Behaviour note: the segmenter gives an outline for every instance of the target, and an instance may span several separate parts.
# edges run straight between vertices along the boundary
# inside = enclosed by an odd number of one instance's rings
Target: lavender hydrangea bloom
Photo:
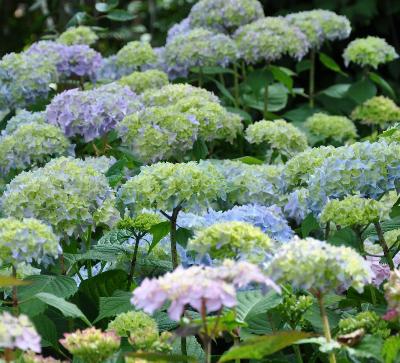
[[[137,96],[129,88],[112,83],[92,90],[85,91],[81,91],[77,89],[68,90],[56,96],[46,110],[46,118],[49,123],[59,126],[68,137],[80,135],[83,136],[86,142],[102,136],[115,127],[125,116],[142,108],[142,105]]]
[[[249,205],[236,206],[229,210],[225,211],[217,211],[211,210],[207,213],[201,216],[190,213],[181,213],[178,218],[178,225],[182,227],[195,229],[207,227],[217,223],[232,221],[239,221],[248,223],[259,228],[270,237],[279,242],[285,242],[292,238],[294,234],[287,221],[283,215],[281,209],[275,205],[268,207],[255,204],[247,204]]]
[[[295,190],[287,196],[287,201],[284,207],[284,212],[287,218],[295,220],[299,224],[305,219],[307,215],[311,213],[309,206],[309,193],[308,189],[304,188],[300,188]]]
[[[45,57],[55,64],[60,76],[67,77],[93,77],[96,72],[101,66],[102,62],[102,58],[100,54],[88,46],[86,45],[66,45],[50,41],[42,41],[35,43],[26,51],[29,56],[33,54]]]
[[[166,42],[167,43],[171,42],[175,37],[179,35],[188,33],[192,29],[191,25],[191,21],[190,17],[186,17],[188,18],[184,18],[181,22],[177,23],[171,27],[168,31],[167,35]]]

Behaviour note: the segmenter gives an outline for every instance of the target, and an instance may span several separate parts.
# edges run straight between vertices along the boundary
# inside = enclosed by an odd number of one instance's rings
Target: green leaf
[[[307,106],[303,106],[286,112],[282,115],[283,118],[293,122],[301,123],[305,122],[307,118],[311,116],[315,113],[321,111],[317,108],[315,108],[311,109],[307,104]]]
[[[68,28],[74,26],[82,25],[83,24],[92,19],[92,17],[88,14],[85,12],[77,12],[68,22],[65,27]]]
[[[131,292],[116,290],[111,297],[100,297],[99,302],[99,314],[93,323],[95,323],[105,318],[113,317],[119,314],[132,310],[133,308],[130,301],[132,294]]]
[[[246,164],[253,165],[260,165],[264,164],[264,161],[251,156],[245,156],[241,157],[233,160],[235,160],[240,161]]]
[[[400,229],[400,217],[395,217],[395,218],[382,222],[381,221],[381,226],[384,233],[392,230],[399,229]],[[362,235],[362,239],[364,240],[368,238],[376,237],[377,235],[375,228],[372,224],[371,226],[370,226],[366,229]]]
[[[196,358],[197,363],[198,362],[205,362],[205,356],[204,351],[194,335],[186,338],[186,343],[188,356]],[[173,344],[172,347],[173,348],[172,353],[177,355],[181,353],[181,339],[176,339]]]
[[[208,154],[208,150],[207,146],[205,142],[201,137],[194,142],[192,151],[196,161],[198,161],[202,159],[206,159],[206,158]]]
[[[65,299],[61,298],[49,293],[40,293],[35,295],[36,299],[37,298],[46,304],[51,306],[55,308],[61,312],[65,317],[79,318],[89,326],[91,326],[91,324],[87,318],[82,312],[76,305],[66,301]]]
[[[384,361],[382,357],[381,351],[383,346],[383,340],[381,337],[369,335],[366,335],[359,344],[353,347],[347,347],[346,349],[351,357],[357,358],[374,359],[374,361],[382,362],[383,363]]]
[[[261,91],[265,88],[266,85],[270,85],[273,81],[274,78],[272,73],[268,70],[256,70],[252,72],[250,72],[247,76],[246,80],[244,83],[249,86],[254,94],[254,95],[259,96],[261,95]]]
[[[64,256],[65,259],[71,266],[78,262],[82,261],[91,260],[95,260],[109,262],[113,262],[117,261],[119,254],[126,252],[118,248],[112,248],[106,249],[101,247],[107,247],[109,246],[96,245],[94,250],[89,251],[81,254],[73,254],[65,253]]]
[[[399,361],[400,359],[400,336],[398,335],[396,336],[392,336],[386,339],[384,343],[383,344],[382,350],[382,354],[385,363],[395,363]]]
[[[153,249],[160,241],[160,240],[166,236],[167,236],[170,231],[170,222],[168,221],[164,221],[152,227],[149,232],[153,237],[151,245],[150,245],[148,253],[150,253]]]
[[[276,112],[281,110],[285,108],[287,104],[288,98],[288,89],[283,85],[279,83],[275,83],[268,87],[268,111],[271,112]]]
[[[45,304],[36,297],[37,294],[42,292],[51,293],[60,298],[68,298],[77,292],[77,286],[75,280],[66,276],[42,275],[33,275],[23,280],[29,283],[29,285],[19,287],[17,291],[19,302],[19,306],[21,313],[24,313],[31,317],[41,314],[46,309]]]
[[[293,80],[291,76],[285,69],[285,68],[272,65],[268,67],[269,69],[272,73],[274,77],[274,79],[286,86],[287,89],[291,92],[293,88]]]
[[[214,78],[212,78],[210,79],[214,82],[218,89],[225,98],[234,104],[236,103],[235,99],[228,89],[220,82]]]
[[[201,73],[205,75],[209,75],[226,74],[235,74],[233,73],[235,72],[230,69],[225,68],[216,66],[212,67],[194,67],[190,69],[191,72],[196,73]]]
[[[319,59],[324,66],[329,69],[335,72],[345,76],[348,76],[333,59],[326,54],[321,52],[319,54]]]
[[[98,245],[119,245],[124,243],[128,241],[131,236],[132,238],[132,232],[126,229],[114,229],[102,236],[98,242]]]
[[[193,232],[191,230],[184,228],[178,228],[176,234],[176,239],[177,241],[181,246],[186,248],[188,240],[193,236]]]
[[[151,276],[157,276],[162,275],[169,271],[173,271],[172,263],[170,259],[166,260],[161,260],[163,259],[156,258],[151,255],[143,255],[138,258],[137,263],[136,270],[139,275],[150,277]]]
[[[218,362],[225,362],[238,359],[261,359],[295,343],[300,340],[310,337],[310,333],[298,331],[282,331],[274,334],[261,336],[254,338],[250,338],[241,343],[240,345],[234,346],[224,353]]]
[[[306,59],[305,59],[301,61],[296,63],[296,72],[299,73],[306,71],[307,71],[311,68],[311,64],[310,60]]]
[[[106,18],[107,18],[114,21],[122,22],[129,21],[135,18],[135,15],[131,14],[125,10],[119,9],[114,9],[107,13]]]
[[[375,96],[377,92],[376,86],[368,79],[363,79],[351,85],[347,92],[347,95],[358,104],[360,104],[371,98]]]
[[[226,107],[226,109],[230,112],[238,115],[242,117],[243,120],[248,122],[252,122],[252,117],[250,114],[243,110],[237,108],[231,107]]]
[[[58,345],[58,336],[56,326],[54,323],[47,315],[41,314],[31,318],[31,320],[40,336],[41,336],[41,343],[42,347],[52,347],[57,349]]]
[[[320,93],[333,98],[342,98],[346,96],[351,86],[350,84],[337,84],[332,86],[331,86],[320,92]]]
[[[319,332],[323,332],[323,324],[321,319],[319,307],[317,303],[315,302],[303,315],[304,319],[308,321],[313,326],[315,330]],[[340,319],[340,316],[333,311],[329,309],[327,309],[327,314],[330,325],[333,330],[337,325]],[[324,306],[327,306],[326,302]]]
[[[97,11],[102,12],[107,12],[113,9],[118,6],[119,1],[117,0],[109,0],[106,2],[100,2],[95,4],[95,7]]]
[[[311,232],[312,232],[319,229],[320,228],[319,224],[317,220],[311,212],[303,221],[301,225],[301,229],[302,237],[305,238],[309,236]]]
[[[343,228],[337,231],[331,236],[329,237],[328,242],[333,245],[340,246],[344,245],[345,246],[353,247],[353,248],[357,249],[361,246],[359,246],[359,242],[357,236],[353,230],[349,227],[345,228]]]
[[[372,72],[369,72],[369,78],[381,88],[387,95],[393,99],[397,98],[396,97],[396,95],[393,89],[388,82],[376,73]]]
[[[153,316],[157,323],[157,325],[160,331],[169,331],[177,328],[179,324],[175,321],[170,319],[167,313],[163,311],[157,311]]]

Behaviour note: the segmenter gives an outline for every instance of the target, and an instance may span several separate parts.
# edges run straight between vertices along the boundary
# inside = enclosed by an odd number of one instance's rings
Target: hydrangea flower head
[[[363,311],[355,316],[351,316],[340,320],[338,326],[339,330],[339,334],[349,334],[358,329],[363,329],[365,333],[379,336],[385,339],[390,335],[390,330],[387,323],[374,311]]]
[[[23,315],[16,317],[7,312],[3,312],[0,316],[0,348],[17,349],[24,351],[30,350],[37,353],[41,353],[41,339],[27,316]]]
[[[182,20],[178,23],[174,24],[168,31],[167,34],[166,43],[168,43],[172,41],[176,36],[190,32],[193,28],[191,24],[191,20],[189,16]],[[201,27],[204,28],[206,27]]]
[[[148,70],[143,72],[134,72],[127,76],[121,78],[118,83],[123,86],[128,86],[131,90],[137,94],[141,94],[146,90],[159,89],[168,84],[168,75],[160,70]]]
[[[357,131],[355,126],[351,120],[346,117],[342,116],[333,116],[322,113],[316,113],[308,118],[305,123],[305,126],[309,131],[312,135],[322,138],[326,140],[333,140],[339,142],[343,142],[349,139],[353,139],[357,137]]]
[[[34,217],[50,224],[57,233],[66,238],[72,235],[80,236],[99,225],[105,225],[112,226],[118,218],[119,214],[114,205],[115,197],[106,177],[98,170],[84,161],[77,159],[61,157],[51,161],[43,167],[29,172],[22,172],[9,183],[0,201],[4,214],[18,218]],[[32,200],[32,195],[36,196]]]
[[[317,10],[303,11],[291,14],[286,17],[290,24],[297,26],[306,36],[312,47],[317,49],[320,48],[325,41],[341,40],[349,37],[351,30],[350,22],[347,17],[339,15],[329,10],[315,9]]]
[[[165,48],[164,59],[168,68],[168,73],[174,74],[182,76],[186,76],[191,68],[196,67],[205,67],[220,66],[225,67],[236,59],[237,49],[233,40],[226,35],[213,32],[209,30],[201,28],[195,28],[187,33],[183,33],[176,36],[166,44]]]
[[[149,232],[152,227],[162,222],[162,220],[158,214],[152,213],[139,213],[133,218],[125,218],[121,220],[117,223],[117,228],[124,229],[132,229],[142,233]]]
[[[352,111],[351,115],[351,119],[360,121],[365,124],[370,125],[375,125],[384,126],[388,123],[398,121],[400,121],[400,107],[395,104],[392,100],[386,97],[382,96],[376,96],[366,101],[362,104],[358,106]]]
[[[118,351],[120,344],[120,339],[113,331],[103,332],[100,330],[93,327],[82,330],[78,330],[72,333],[65,333],[63,339],[60,339],[60,342],[70,353],[86,362],[91,363],[102,362]]]
[[[0,243],[1,247],[0,256],[0,260],[1,264],[11,264],[15,266],[19,263],[37,261],[35,262],[47,264],[57,257],[61,251],[59,244],[59,239],[53,232],[49,226],[34,218],[25,218],[21,220],[10,217],[8,218],[0,218]]]
[[[69,141],[58,127],[47,124],[30,123],[21,126],[11,134],[0,136],[0,175],[6,176],[12,170],[17,171],[26,169],[33,165],[43,165],[53,157],[57,157],[65,155],[73,155],[73,148]]]
[[[264,233],[259,228],[245,222],[234,221],[230,222],[224,222],[216,223],[211,226],[201,230],[197,231],[193,239],[188,242],[188,249],[195,251],[202,255],[208,254],[213,258],[221,260],[226,258],[233,259],[245,259],[251,262],[256,263],[262,262],[272,250],[274,244],[272,240]]]
[[[284,120],[268,121],[263,120],[250,125],[246,130],[246,139],[249,143],[256,144],[266,143],[271,149],[277,150],[281,154],[285,156],[290,157],[298,153],[303,151],[308,147],[306,135],[297,128]]]
[[[114,331],[118,336],[131,338],[129,339],[137,349],[145,349],[150,347],[159,337],[159,333],[156,321],[152,317],[141,311],[130,311],[128,312],[119,314],[117,317],[108,324],[107,331]]]
[[[98,37],[94,31],[90,27],[84,26],[78,26],[76,27],[70,27],[65,31],[58,37],[57,42],[67,45],[75,45],[80,44],[91,45],[95,43],[98,39]]]
[[[295,155],[287,161],[283,169],[282,179],[283,185],[283,189],[291,191],[296,188],[307,186],[309,177],[313,174],[314,170],[321,165],[326,158],[332,154],[335,149],[333,146],[323,146],[316,148],[310,148],[302,152]]]
[[[5,130],[4,129],[3,134],[10,134],[17,130],[20,126],[33,123],[38,124],[46,124],[45,116],[45,112],[32,112],[25,110],[21,110],[16,113],[16,115],[12,117],[8,120]]]
[[[297,224],[300,224],[311,212],[309,205],[310,194],[308,189],[304,188],[299,188],[292,191],[287,197],[287,201],[284,207],[284,212],[287,218],[295,220]]]
[[[155,53],[151,46],[148,42],[132,41],[121,48],[116,55],[115,61],[117,66],[125,69],[127,74],[138,69],[144,65],[155,62],[157,58]]]
[[[379,221],[388,218],[390,210],[382,203],[373,199],[367,199],[356,195],[346,197],[342,200],[331,200],[327,203],[322,211],[320,218],[322,223],[332,222],[342,227],[357,226],[365,226],[371,223]]]
[[[23,108],[33,104],[38,101],[46,99],[51,91],[50,85],[56,82],[58,78],[56,68],[52,61],[40,55],[32,55],[25,53],[11,53],[5,55],[0,61],[0,109],[12,109]]]
[[[174,164],[166,162],[160,162],[149,166],[145,166],[141,168],[141,172],[127,181],[119,190],[119,196],[125,205],[139,211],[143,209],[159,209],[165,211],[170,211],[179,206],[185,210],[196,208],[200,209],[209,205],[209,203],[219,198],[224,198],[226,186],[222,175],[211,165],[204,166],[194,162],[182,163]]]
[[[86,91],[82,91],[75,89],[65,91],[56,96],[47,107],[46,112],[46,117],[48,122],[61,128],[66,136],[70,137],[79,135],[83,137],[87,142],[104,135],[112,129],[127,115],[142,108],[142,105],[137,96],[127,87],[113,83]]]
[[[386,300],[388,304],[389,311],[386,315],[387,320],[391,320],[400,316],[400,270],[396,269],[390,273],[389,281],[384,285],[385,295]]]
[[[319,293],[325,293],[330,292],[340,287],[347,289],[352,287],[361,293],[365,285],[370,284],[372,277],[372,272],[367,262],[357,252],[350,248],[341,246],[339,247],[311,238],[301,239],[294,237],[292,241],[281,246],[266,267],[267,272],[273,280],[279,283],[290,283],[293,287],[301,289],[311,289]]]
[[[306,36],[301,31],[298,27],[291,25],[284,17],[266,17],[246,25],[244,25],[237,29],[233,36],[238,48],[239,57],[251,64],[255,64],[263,61],[269,63],[277,60],[287,55],[298,60],[302,59],[308,51],[310,46]]]
[[[261,3],[257,0],[200,0],[192,8],[189,15],[190,21],[192,27],[199,27],[212,29],[219,32],[227,33],[231,33],[239,27],[264,17],[264,12]]]
[[[350,63],[354,63],[363,67],[371,67],[377,69],[381,65],[392,61],[398,58],[398,55],[393,47],[386,42],[386,40],[378,37],[368,36],[369,37],[356,39],[349,43],[343,54],[345,64],[347,67]]]
[[[22,358],[24,363],[65,363],[68,361],[62,361],[54,358],[50,356],[45,357],[41,355],[35,354],[34,352],[30,351],[26,352],[28,353],[23,354]]]
[[[204,309],[206,313],[217,311],[224,307],[231,308],[236,305],[236,287],[243,287],[253,282],[263,284],[279,291],[279,289],[273,282],[263,275],[261,271],[254,265],[248,262],[235,262],[227,260],[220,267],[209,267],[193,266],[187,269],[180,267],[158,278],[150,279],[146,278],[139,287],[134,290],[133,297],[131,301],[136,307],[141,308],[148,313],[152,313],[163,306],[164,302],[171,301],[168,311],[170,318],[174,320],[179,320],[183,313],[185,305],[189,305],[200,313]]]

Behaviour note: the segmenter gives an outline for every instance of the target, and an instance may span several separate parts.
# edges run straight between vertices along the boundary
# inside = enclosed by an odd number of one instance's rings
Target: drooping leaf
[[[395,91],[393,89],[387,81],[378,74],[373,72],[369,72],[369,78],[382,89],[384,93],[393,99],[397,98],[396,97]]]
[[[31,320],[40,336],[41,336],[41,343],[42,347],[48,347],[48,346],[52,347],[57,348],[58,344],[58,336],[56,327],[55,323],[46,315],[42,314],[31,318]]]
[[[252,122],[252,116],[247,112],[241,109],[232,107],[226,107],[226,109],[230,112],[238,115],[242,117],[243,120],[248,122]]]
[[[319,59],[324,66],[329,69],[335,72],[345,76],[348,76],[333,59],[326,54],[322,52],[320,52],[319,55]]]
[[[348,97],[355,101],[358,104],[360,104],[371,98],[375,96],[377,92],[376,86],[368,79],[363,79],[351,85],[347,92]]]
[[[196,161],[198,161],[202,159],[206,159],[206,158],[208,154],[208,150],[207,146],[205,142],[202,138],[198,138],[193,145],[192,151]]]
[[[259,165],[264,164],[264,161],[261,160],[251,156],[245,156],[241,157],[234,160],[240,161],[246,164],[253,165]]]
[[[129,21],[135,18],[136,16],[132,14],[131,14],[125,10],[121,9],[114,9],[112,10],[106,14],[106,18],[107,18],[114,21],[122,22]]]
[[[129,311],[133,309],[133,307],[130,301],[132,294],[131,292],[122,291],[116,290],[111,297],[100,297],[99,302],[99,316],[95,319],[94,323],[95,323],[105,318],[113,317],[121,313]]]
[[[341,246],[342,245],[351,247],[357,249],[360,247],[360,243],[355,232],[350,228],[343,228],[337,231],[336,231],[329,237],[328,241],[329,243],[337,246]]]
[[[286,71],[286,69],[282,67],[274,66],[270,65],[268,69],[272,72],[273,75],[275,80],[281,83],[291,92],[293,88],[293,79],[290,73]]]
[[[49,293],[39,293],[34,296],[45,303],[57,309],[66,317],[79,318],[89,326],[91,326],[91,324],[87,318],[79,308],[74,304],[69,302],[64,299]]]
[[[298,341],[310,337],[310,333],[298,331],[281,331],[276,333],[248,339],[236,346],[234,346],[224,353],[218,362],[225,362],[237,359],[261,359],[297,342]]]
[[[313,214],[311,212],[303,221],[301,225],[301,229],[302,237],[305,238],[309,236],[311,232],[312,232],[319,229],[321,227],[320,226],[317,220]]]
[[[150,235],[151,233],[153,237],[152,242],[149,248],[149,252],[150,254],[152,250],[160,241],[163,238],[170,232],[170,223],[169,221],[165,221],[153,226],[150,230]]]
[[[337,84],[332,86],[331,86],[320,92],[320,93],[333,98],[342,98],[346,96],[351,86],[350,84]]]

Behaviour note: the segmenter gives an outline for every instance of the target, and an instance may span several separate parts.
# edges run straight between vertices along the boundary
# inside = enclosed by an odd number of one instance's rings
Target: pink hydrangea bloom
[[[369,263],[374,275],[372,279],[372,284],[377,287],[379,287],[384,281],[388,280],[390,273],[390,269],[388,265],[380,262],[381,258],[382,257],[372,256],[367,256],[366,259]],[[400,263],[400,253],[398,253],[393,259],[393,260],[395,267],[398,267]]]
[[[242,287],[252,282],[261,283],[271,287],[280,292],[280,289],[273,282],[264,276],[258,267],[247,262],[236,262],[226,260],[220,267],[211,267],[193,266],[187,269],[179,267],[172,272],[168,273],[161,277],[153,279],[145,279],[139,287],[134,291],[132,299],[132,304],[148,313],[152,313],[163,306],[169,300],[171,304],[167,312],[172,320],[179,320],[183,313],[185,306],[188,305],[200,312],[204,306],[207,313],[217,311],[225,307],[230,308],[236,306],[236,287]]]

